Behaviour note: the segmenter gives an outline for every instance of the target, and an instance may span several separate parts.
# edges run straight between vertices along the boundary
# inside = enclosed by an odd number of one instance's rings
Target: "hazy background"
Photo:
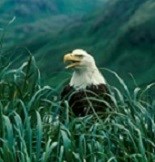
[[[148,84],[155,81],[155,0],[0,0],[0,27],[1,49],[0,47],[1,56],[4,56],[11,61],[15,60],[14,65],[21,65],[22,63],[28,55],[24,48],[29,49],[36,59],[37,63],[40,68],[42,77],[44,82],[54,86],[58,85],[61,81],[70,76],[71,71],[65,71],[62,59],[64,54],[71,51],[76,48],[82,48],[86,50],[94,56],[97,64],[106,77],[110,84],[117,84],[111,74],[110,74],[101,68],[107,68],[115,71],[127,82],[130,87],[134,84],[141,86]],[[131,76],[133,76],[135,80],[133,80]]]

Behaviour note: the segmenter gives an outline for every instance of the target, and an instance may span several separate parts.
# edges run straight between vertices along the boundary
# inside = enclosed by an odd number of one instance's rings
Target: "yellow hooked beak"
[[[70,64],[65,67],[68,69],[79,65],[81,60],[79,60],[81,59],[77,57],[77,56],[70,53],[65,55],[64,56],[64,63],[68,63]]]

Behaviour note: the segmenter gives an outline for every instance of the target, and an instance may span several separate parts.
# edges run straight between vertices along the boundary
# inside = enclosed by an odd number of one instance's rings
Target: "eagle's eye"
[[[81,59],[82,58],[85,56],[79,54],[77,55],[76,56]]]

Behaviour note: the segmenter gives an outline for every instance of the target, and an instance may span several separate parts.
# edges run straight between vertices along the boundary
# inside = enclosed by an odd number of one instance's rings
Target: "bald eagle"
[[[66,69],[73,69],[74,71],[70,81],[68,85],[65,86],[61,94],[61,100],[67,100],[69,104],[69,106],[74,114],[79,117],[82,116],[93,113],[94,111],[103,113],[106,109],[107,105],[105,103],[110,101],[109,92],[105,79],[101,73],[99,71],[95,63],[95,61],[93,57],[85,51],[81,49],[77,49],[68,54],[64,55],[64,62],[67,63]]]

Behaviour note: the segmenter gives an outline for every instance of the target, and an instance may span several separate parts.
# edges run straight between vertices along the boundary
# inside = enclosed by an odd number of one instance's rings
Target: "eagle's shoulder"
[[[74,88],[68,84],[69,85],[66,85],[63,89],[61,93],[61,100],[64,99],[71,94],[74,90]]]
[[[109,93],[109,90],[106,84],[100,84],[96,85],[91,85],[86,88],[86,89],[91,91],[97,94],[103,93],[106,94],[104,93]]]

